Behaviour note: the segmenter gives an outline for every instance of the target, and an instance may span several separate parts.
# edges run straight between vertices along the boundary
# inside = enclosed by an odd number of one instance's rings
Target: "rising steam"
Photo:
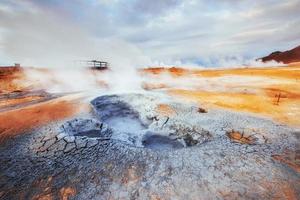
[[[52,92],[81,91],[97,89],[99,82],[103,81],[113,90],[133,90],[137,88],[139,80],[137,78],[135,69],[139,66],[144,66],[150,64],[150,59],[143,55],[139,48],[123,40],[114,38],[97,38],[91,33],[68,20],[68,18],[62,18],[51,12],[33,5],[28,6],[29,2],[18,3],[20,5],[31,9],[21,9],[16,13],[8,8],[0,11],[0,25],[5,29],[3,41],[3,48],[6,55],[11,61],[20,63],[24,66],[31,66],[52,69],[50,70],[37,70],[30,68],[25,68],[25,71],[27,83],[35,83],[44,88]],[[76,64],[77,61],[92,59],[104,60],[110,63],[110,71],[102,74],[93,74],[84,69],[84,66]]]

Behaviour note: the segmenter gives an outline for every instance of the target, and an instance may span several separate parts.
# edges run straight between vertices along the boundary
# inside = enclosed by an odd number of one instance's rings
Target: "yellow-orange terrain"
[[[15,136],[38,126],[44,125],[48,123],[70,117],[80,112],[82,112],[89,108],[84,104],[80,103],[78,97],[72,95],[67,96],[31,105],[6,111],[0,112],[0,143],[7,139]]]
[[[196,87],[190,88],[177,88],[165,83],[165,87],[170,95],[176,96],[195,101],[208,108],[219,107],[236,111],[247,112],[274,119],[279,122],[294,126],[300,126],[300,63],[295,63],[287,66],[277,67],[257,67],[222,69],[201,70],[195,69],[167,68],[150,68],[143,70],[143,73],[150,74],[159,78],[160,75],[167,74],[171,75],[174,81],[183,77],[195,80],[202,80]],[[161,87],[149,84],[147,90],[150,86],[154,89],[161,88],[164,84],[163,80],[157,84]]]
[[[278,122],[294,126],[300,126],[300,63],[294,63],[287,66],[278,67],[250,68],[213,69],[205,70],[201,69],[169,68],[148,68],[142,70],[142,76],[151,76],[150,78],[146,78],[142,86],[145,90],[155,90],[153,89],[165,90],[168,94],[172,96],[194,101],[200,104],[204,110],[217,107],[235,111],[251,113],[270,118]],[[23,85],[22,82],[24,74],[22,68],[7,67],[0,70],[0,132],[0,140],[9,137],[36,126],[60,119],[68,117],[81,109],[76,109],[80,103],[77,99],[75,104],[72,97],[53,99],[38,93],[25,96],[19,95],[11,97],[8,95],[30,91],[32,88]],[[160,105],[157,110],[165,115],[173,115],[173,111],[166,105]],[[193,86],[185,87],[179,87],[191,82]],[[103,88],[103,83],[98,85]]]

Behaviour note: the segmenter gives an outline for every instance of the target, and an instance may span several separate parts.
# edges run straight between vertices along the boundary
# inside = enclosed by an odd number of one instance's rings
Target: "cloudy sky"
[[[300,0],[215,0],[210,1],[198,0],[96,0],[8,0],[0,0],[0,64],[11,64],[11,62],[18,62],[35,65],[46,65],[52,60],[50,65],[54,65],[67,58],[69,60],[99,58],[117,60],[135,65],[151,65],[159,63],[170,64],[178,64],[193,63],[201,65],[218,65],[221,61],[233,59],[241,60],[255,58],[266,55],[275,50],[285,50],[300,45]]]

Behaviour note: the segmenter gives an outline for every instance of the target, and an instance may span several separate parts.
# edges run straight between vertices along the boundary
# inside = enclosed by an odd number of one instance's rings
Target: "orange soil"
[[[272,199],[277,200],[281,199],[288,200],[297,200],[296,188],[294,188],[293,183],[287,181],[277,180],[273,181],[263,180],[265,181],[261,181],[258,183],[261,189],[265,194],[266,199]],[[223,198],[225,200],[240,199],[240,193],[234,191],[228,190],[219,190],[218,192]],[[251,187],[249,189],[248,187],[248,192],[256,192],[257,188]],[[244,174],[239,175],[244,177]]]
[[[150,68],[142,69],[141,72],[144,73],[159,74],[168,72],[172,75],[176,76],[180,76],[191,73],[193,72],[186,69],[174,67],[170,68],[158,67],[153,67],[155,68]]]
[[[4,141],[5,139],[10,138],[36,127],[58,120],[64,119],[82,111],[88,107],[84,104],[79,104],[77,100],[68,97],[64,97],[49,101],[28,106],[23,108],[17,109],[12,110],[4,112],[0,112],[0,143]]]
[[[70,199],[76,195],[76,190],[74,187],[70,186],[65,186],[59,189],[53,186],[53,178],[54,177],[50,176],[47,178],[43,178],[36,180],[32,186],[35,190],[35,191],[30,199],[35,200],[51,200],[55,199],[66,200]],[[20,199],[25,199],[23,195]]]
[[[299,173],[300,173],[300,150],[298,150],[294,152],[290,151],[285,151],[283,155],[274,155],[271,157],[275,160],[287,165],[294,170]]]
[[[61,200],[68,200],[70,196],[71,197],[74,197],[76,193],[76,190],[74,188],[70,187],[64,187],[62,188],[61,188],[60,192],[60,196]]]
[[[227,89],[221,89],[217,87],[212,87],[208,90],[203,85],[201,88],[187,89],[180,89],[174,88],[168,90],[168,94],[181,97],[198,102],[203,105],[204,104],[208,107],[220,107],[236,111],[248,112],[261,115],[265,117],[273,118],[275,120],[282,123],[286,123],[290,125],[300,126],[300,63],[295,63],[288,66],[280,67],[254,68],[246,68],[214,70],[192,70],[173,68],[169,69],[163,68],[152,68],[144,69],[143,73],[147,73],[159,75],[161,73],[167,72],[171,74],[175,77],[174,81],[176,81],[176,76],[190,76],[208,79],[207,85],[214,86],[222,86]],[[245,77],[261,78],[256,82],[245,82],[241,85],[238,81],[243,79]],[[223,82],[217,77],[227,77],[232,76],[229,82]],[[278,97],[280,95],[279,103],[277,103]],[[274,82],[269,82],[271,80]]]
[[[170,106],[166,104],[159,104],[158,106],[157,104],[156,110],[158,113],[164,116],[172,116],[176,114],[176,111]]]
[[[297,200],[296,188],[294,188],[293,182],[279,180],[275,180],[271,182],[266,180],[259,182],[259,186],[265,191],[266,191],[266,196],[269,197],[272,195],[273,199],[280,200],[278,199],[293,200]]]
[[[233,141],[243,144],[253,144],[255,142],[253,138],[250,136],[245,136],[244,134],[237,131],[231,130],[233,131],[227,132],[228,137]]]
[[[147,83],[143,83],[142,86],[143,89],[147,90],[160,89],[165,88],[168,86],[164,84],[155,84]]]
[[[188,99],[194,100],[212,107],[216,106],[238,111],[251,112],[249,113],[261,114],[264,116],[270,117],[281,122],[284,122],[293,125],[300,125],[300,109],[300,103],[299,99],[293,100],[282,100],[277,106],[276,100],[265,95],[249,94],[236,93],[214,92],[201,91],[181,90],[170,90],[168,94],[184,97]]]
[[[4,99],[0,100],[0,108],[10,106],[12,106],[24,103],[30,102],[44,98],[43,96],[29,96],[20,98],[12,99]]]
[[[142,72],[146,73],[159,74],[168,72],[172,75],[176,76],[193,75],[197,75],[203,77],[218,77],[222,76],[231,75],[263,76],[278,78],[299,79],[300,79],[300,63],[294,63],[288,66],[278,67],[270,67],[260,68],[262,67],[254,68],[245,68],[217,69],[199,70],[195,69],[191,69],[191,70],[173,67],[171,68],[165,68],[161,67],[153,68],[147,68],[142,70]]]
[[[6,93],[23,89],[23,87],[16,82],[16,81],[24,76],[22,68],[14,67],[0,67],[0,94],[2,93]]]

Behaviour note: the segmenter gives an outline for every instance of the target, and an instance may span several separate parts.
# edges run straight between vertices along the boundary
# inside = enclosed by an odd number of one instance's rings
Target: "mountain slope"
[[[296,48],[286,51],[283,52],[279,51],[274,52],[269,55],[265,57],[259,58],[264,62],[274,60],[278,62],[282,62],[286,64],[294,62],[300,62],[300,46],[296,47]]]

